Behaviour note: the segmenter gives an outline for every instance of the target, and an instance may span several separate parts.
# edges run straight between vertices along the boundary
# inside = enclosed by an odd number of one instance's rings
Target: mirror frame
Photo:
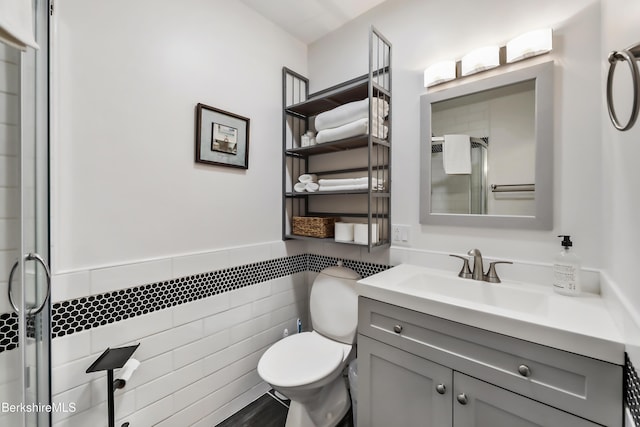
[[[461,84],[421,96],[420,112],[421,116],[420,147],[421,164],[420,187],[420,224],[432,225],[466,226],[549,230],[553,229],[553,194],[554,146],[553,141],[554,61],[543,63],[499,74],[479,80]],[[535,79],[535,216],[434,213],[431,212],[431,126],[432,104],[443,101],[522,82]]]

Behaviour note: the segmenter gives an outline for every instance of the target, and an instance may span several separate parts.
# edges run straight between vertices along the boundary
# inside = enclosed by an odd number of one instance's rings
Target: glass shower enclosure
[[[29,48],[24,52],[0,42],[0,426],[25,427],[51,426],[50,344],[50,274],[48,265],[49,253],[48,76],[48,25],[49,3],[43,0],[34,0],[35,15],[34,28],[39,49]]]

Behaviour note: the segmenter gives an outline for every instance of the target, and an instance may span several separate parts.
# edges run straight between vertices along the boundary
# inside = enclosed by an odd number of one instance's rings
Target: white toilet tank
[[[361,278],[356,272],[348,268],[340,266],[334,266],[322,270],[314,281],[310,292],[310,311],[312,324],[315,331],[333,340],[347,344],[354,344],[357,330],[357,294],[355,290],[355,282]]]

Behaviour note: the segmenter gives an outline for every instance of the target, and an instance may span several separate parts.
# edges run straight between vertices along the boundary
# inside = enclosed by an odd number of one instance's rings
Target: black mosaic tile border
[[[303,254],[270,260],[159,282],[123,289],[117,291],[54,303],[52,307],[52,337],[56,338],[167,308],[296,273],[307,271],[318,272],[341,261],[345,267],[351,268],[364,277],[386,270],[389,266],[311,254]],[[18,322],[15,313],[0,314],[0,353],[18,347]]]
[[[626,356],[624,375],[624,390],[625,402],[630,412],[636,426],[640,426],[640,379],[633,365],[627,355]]]
[[[14,313],[4,313],[0,315],[0,352],[15,349],[18,345],[18,316]]]

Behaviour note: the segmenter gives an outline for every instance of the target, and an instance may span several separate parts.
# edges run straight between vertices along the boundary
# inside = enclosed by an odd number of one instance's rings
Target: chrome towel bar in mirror
[[[615,128],[621,131],[625,131],[633,127],[637,119],[640,106],[639,102],[640,90],[640,72],[636,61],[640,60],[640,43],[639,43],[620,51],[612,51],[607,58],[610,65],[607,78],[607,92],[606,90],[608,112],[611,120]],[[627,123],[623,126],[619,121],[614,108],[612,99],[614,70],[618,61],[625,61],[629,64],[633,85],[633,101],[631,114]]]

